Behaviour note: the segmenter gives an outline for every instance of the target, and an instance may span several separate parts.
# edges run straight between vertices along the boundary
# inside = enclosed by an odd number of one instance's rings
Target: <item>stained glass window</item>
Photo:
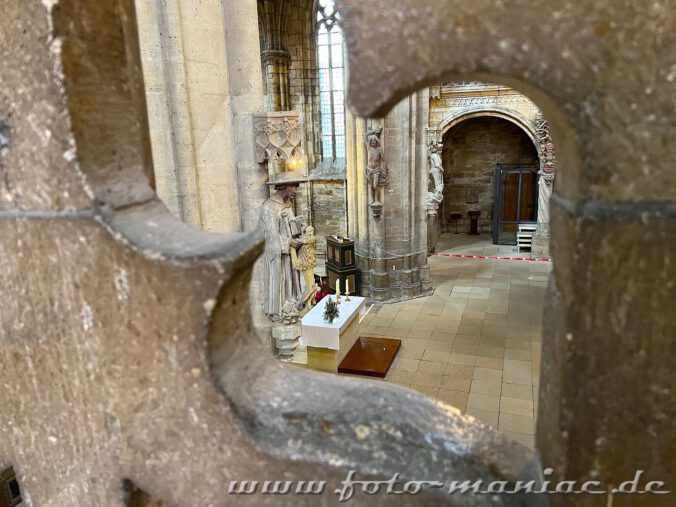
[[[321,134],[322,152],[324,159],[345,158],[345,107],[344,102],[345,82],[343,55],[343,36],[339,25],[340,15],[335,9],[335,2],[331,0],[318,0],[317,7],[317,42],[321,122]]]

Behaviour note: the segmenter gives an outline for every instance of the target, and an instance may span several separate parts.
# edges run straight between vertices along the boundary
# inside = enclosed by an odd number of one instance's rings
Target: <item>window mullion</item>
[[[331,126],[332,146],[332,157],[335,161],[337,152],[336,149],[336,139],[335,116],[334,91],[333,71],[332,50],[332,41],[331,32],[329,29],[328,34],[328,51],[329,73],[329,85],[330,107]]]

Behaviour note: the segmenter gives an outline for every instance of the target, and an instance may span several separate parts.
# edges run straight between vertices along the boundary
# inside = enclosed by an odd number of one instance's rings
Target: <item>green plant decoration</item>
[[[333,323],[334,319],[339,316],[339,308],[335,300],[334,301],[329,295],[326,303],[324,312],[323,316],[325,321],[329,323]]]

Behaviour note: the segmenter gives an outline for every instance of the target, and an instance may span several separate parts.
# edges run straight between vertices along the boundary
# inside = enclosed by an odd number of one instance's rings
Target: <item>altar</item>
[[[367,313],[366,298],[351,296],[349,302],[345,296],[341,297],[339,307],[339,316],[331,323],[325,322],[323,315],[326,304],[329,298],[335,301],[335,295],[329,295],[324,298],[301,319],[302,328],[301,347],[307,347],[307,364],[309,368],[337,373],[338,365],[349,351],[359,337],[360,323],[362,317]]]

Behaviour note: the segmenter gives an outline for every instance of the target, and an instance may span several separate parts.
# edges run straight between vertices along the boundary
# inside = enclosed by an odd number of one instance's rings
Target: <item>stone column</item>
[[[181,43],[181,15],[178,1],[169,1],[162,5],[152,0],[136,0],[136,9],[150,132],[156,189],[159,196],[175,216],[197,227],[202,226],[196,168],[196,164],[191,127],[191,119],[186,81],[186,72],[183,47]]]
[[[377,301],[395,301],[425,294],[431,290],[426,248],[427,240],[426,207],[427,181],[428,176],[424,130],[428,123],[429,102],[426,90],[402,100],[384,120],[370,120],[371,127],[382,124],[384,128],[381,140],[388,171],[388,183],[381,192],[383,207],[380,219],[376,219],[368,203],[368,195],[364,173],[366,165],[363,131],[359,135],[355,132],[348,144],[348,187],[350,191],[350,227],[356,229],[357,249],[357,256],[362,275],[362,295]],[[348,127],[352,127],[352,121],[348,121]]]
[[[265,68],[265,77],[267,90],[266,103],[266,109],[272,111],[284,111],[289,110],[290,106],[289,83],[289,69],[290,59],[288,51],[280,49],[272,49],[263,51],[263,64]]]
[[[148,105],[153,155],[159,163],[156,167],[156,184],[159,194],[183,220],[208,231],[230,232],[241,230],[235,157],[233,150],[232,109],[226,50],[225,25],[233,22],[224,18],[222,0],[205,0],[197,3],[190,0],[168,0],[161,2],[150,0],[136,0],[139,19],[144,75],[149,98]],[[230,41],[236,49],[245,47],[250,38],[242,35]],[[233,2],[227,2],[227,9],[234,11]],[[256,52],[248,55],[260,53],[256,42]]]
[[[263,110],[263,85],[260,61],[260,50],[258,30],[252,28],[251,19],[257,19],[257,0],[239,0],[235,2],[223,2],[223,15],[227,45],[227,57],[229,85],[230,107],[233,120],[232,145],[236,166],[237,185],[239,196],[239,212],[241,219],[241,230],[248,231],[256,229],[261,204],[269,195],[266,183],[267,175],[264,166],[257,161],[254,133],[254,114]]]

